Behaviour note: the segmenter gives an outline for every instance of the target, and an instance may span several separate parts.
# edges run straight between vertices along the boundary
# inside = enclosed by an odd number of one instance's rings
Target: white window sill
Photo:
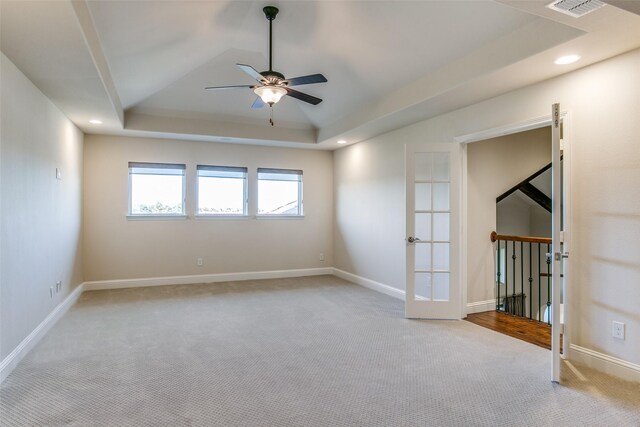
[[[290,219],[288,220],[295,219],[304,219],[304,215],[256,215],[255,218],[258,219]]]
[[[196,214],[195,217],[196,220],[246,220],[250,219],[250,215],[231,215],[209,214]]]
[[[187,215],[178,215],[175,214],[171,215],[126,215],[127,220],[145,221],[170,220],[185,220],[190,217]]]

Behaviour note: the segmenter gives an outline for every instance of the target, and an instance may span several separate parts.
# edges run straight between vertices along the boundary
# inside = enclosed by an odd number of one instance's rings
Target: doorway
[[[564,332],[565,357],[570,343],[569,329],[565,327],[564,320],[568,318],[566,311],[563,320],[560,311],[560,302],[566,302],[570,296],[569,265],[567,261],[570,239],[570,179],[570,117],[568,113],[561,113],[559,105],[554,103],[551,114],[523,122],[473,133],[455,138],[456,142],[467,144],[463,164],[463,201],[475,197],[478,189],[476,179],[470,179],[470,174],[468,153],[474,143],[500,137],[514,137],[527,131],[551,128],[551,150],[546,151],[547,155],[550,151],[553,163],[560,166],[561,150],[561,125],[564,139],[564,158],[563,167],[553,168],[553,194],[560,197],[552,197],[553,213],[553,237],[547,248],[543,249],[543,259],[548,262],[550,286],[548,293],[552,295],[547,308],[547,319],[551,321],[552,350],[551,355],[551,377],[553,381],[559,381],[560,359],[560,330]],[[518,311],[528,314],[525,303],[527,293],[520,288],[520,292],[515,293],[512,288],[507,293],[496,273],[500,264],[497,259],[501,253],[489,238],[490,230],[481,227],[482,235],[474,234],[474,221],[495,221],[496,210],[489,214],[485,211],[472,209],[472,203],[466,203],[463,218],[463,231],[466,250],[463,256],[463,276],[468,285],[465,291],[464,302],[471,301],[467,305],[467,313],[482,312]],[[505,259],[511,262],[511,274],[528,269],[523,265],[513,265],[512,253],[506,254],[503,250],[501,264]],[[546,304],[542,304],[540,309],[533,309],[533,303],[529,312],[541,311]],[[513,160],[509,160],[503,167],[508,167]],[[493,204],[498,194],[494,194]],[[501,290],[502,297],[497,296]]]
[[[468,233],[468,259],[470,300],[494,300],[489,311],[468,314],[467,320],[506,334],[551,349],[551,325],[544,320],[550,305],[550,280],[546,255],[551,241],[551,126],[545,127],[479,141],[467,146],[467,177],[470,187],[467,197],[467,208],[475,214],[467,217]],[[497,240],[490,235],[504,236]]]

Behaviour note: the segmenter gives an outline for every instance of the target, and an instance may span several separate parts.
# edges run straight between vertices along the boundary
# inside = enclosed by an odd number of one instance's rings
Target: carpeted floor
[[[640,426],[640,385],[619,381],[585,368],[564,369],[562,386],[549,382],[550,352],[463,321],[415,321],[403,319],[403,302],[330,276],[87,292],[3,383],[0,392],[1,426],[96,426],[403,426]]]

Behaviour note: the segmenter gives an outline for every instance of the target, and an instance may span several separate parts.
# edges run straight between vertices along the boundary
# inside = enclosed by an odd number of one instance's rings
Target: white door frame
[[[570,110],[561,110],[560,115],[563,127],[564,158],[563,162],[564,174],[564,221],[568,230],[564,235],[565,253],[571,246],[571,233],[573,221],[571,207],[571,158],[570,154],[572,137],[572,119]],[[461,144],[465,146],[470,143],[545,127],[552,126],[552,120],[551,113],[530,119],[501,126],[482,130],[454,137],[453,142]],[[462,152],[462,207],[461,212],[462,238],[461,268],[460,273],[463,285],[462,293],[463,297],[463,318],[467,313],[467,272],[468,252],[465,247],[468,237],[467,196],[468,182],[467,152],[465,147]],[[571,284],[570,275],[572,263],[570,257],[565,264],[565,272],[563,302],[564,311],[563,316],[564,325],[563,336],[563,359],[570,358],[571,329],[566,325],[570,325],[570,304],[566,303],[571,300]],[[554,360],[552,358],[552,379],[556,381],[556,373],[553,369]]]

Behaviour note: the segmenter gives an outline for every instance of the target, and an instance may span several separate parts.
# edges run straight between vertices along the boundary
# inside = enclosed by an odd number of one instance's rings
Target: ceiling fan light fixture
[[[254,93],[260,97],[264,103],[272,105],[278,102],[283,96],[287,94],[287,90],[283,87],[279,86],[261,86],[254,89]]]

